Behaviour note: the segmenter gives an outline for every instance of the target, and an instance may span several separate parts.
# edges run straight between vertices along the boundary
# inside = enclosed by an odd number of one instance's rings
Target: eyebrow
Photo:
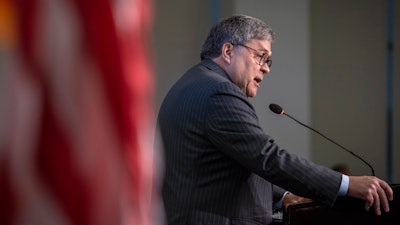
[[[265,52],[262,54],[268,54],[270,58],[272,54],[272,51],[270,51],[266,49],[259,49],[259,51]]]
[[[272,51],[264,50],[260,50],[263,51],[263,55],[266,54],[267,54],[269,58],[272,57]]]

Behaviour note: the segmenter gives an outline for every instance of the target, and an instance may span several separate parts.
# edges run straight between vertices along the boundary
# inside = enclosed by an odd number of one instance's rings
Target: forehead
[[[264,39],[251,39],[245,44],[248,44],[255,48],[255,49],[266,53],[271,56],[272,54],[271,45],[271,41]]]

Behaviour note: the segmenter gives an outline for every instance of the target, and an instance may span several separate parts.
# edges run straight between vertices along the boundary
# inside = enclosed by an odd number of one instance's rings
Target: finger
[[[367,201],[365,201],[365,210],[368,212],[372,204],[371,202]]]
[[[380,185],[385,192],[387,196],[387,197],[389,200],[393,200],[393,191],[391,187],[385,182],[384,181],[380,181]]]
[[[381,187],[379,187],[377,191],[378,191],[378,194],[383,208],[385,212],[389,212],[390,208],[389,210],[389,205],[388,196],[386,194],[385,190]]]
[[[365,210],[368,211],[369,211],[371,206],[373,205],[374,201],[374,200],[372,195],[368,195],[365,200]]]
[[[373,196],[374,201],[373,202],[374,207],[375,211],[375,212],[377,215],[381,215],[380,204],[381,204],[380,201],[380,197],[378,193],[378,190],[373,190],[372,194]],[[385,197],[386,199],[386,196]]]

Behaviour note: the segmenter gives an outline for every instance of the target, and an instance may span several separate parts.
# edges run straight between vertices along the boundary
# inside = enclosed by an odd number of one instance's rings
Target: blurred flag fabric
[[[148,43],[152,24],[152,2],[148,0],[0,0],[0,216],[0,225],[67,225],[71,224],[94,225],[148,225],[157,223],[154,216],[158,203],[155,186],[157,182],[154,161],[152,130],[153,77]]]

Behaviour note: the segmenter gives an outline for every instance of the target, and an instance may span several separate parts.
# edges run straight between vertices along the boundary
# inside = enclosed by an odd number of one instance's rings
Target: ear
[[[226,63],[230,64],[232,55],[233,53],[233,45],[230,43],[224,43],[221,49],[221,56],[223,60],[223,61],[228,62]]]

